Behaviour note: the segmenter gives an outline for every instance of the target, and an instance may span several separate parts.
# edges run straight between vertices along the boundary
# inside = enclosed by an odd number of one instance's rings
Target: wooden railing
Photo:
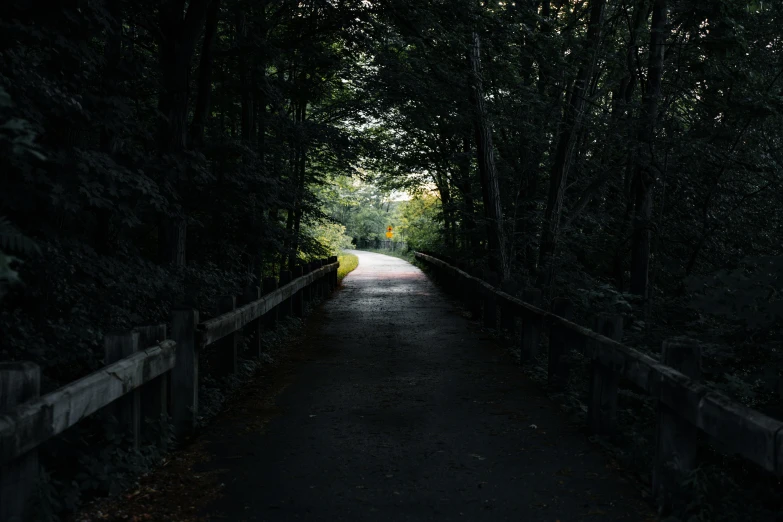
[[[187,436],[195,427],[198,414],[199,351],[208,345],[216,343],[217,372],[224,375],[236,372],[238,338],[243,329],[250,342],[249,356],[260,356],[262,322],[271,327],[283,315],[303,316],[305,301],[327,295],[337,284],[338,258],[334,257],[295,267],[294,273],[282,271],[279,289],[275,278],[266,278],[263,283],[264,296],[259,287],[250,287],[239,299],[246,304],[236,308],[236,296],[225,296],[218,301],[219,316],[199,324],[198,310],[183,308],[171,312],[171,339],[166,339],[166,325],[139,327],[132,331],[108,334],[104,340],[106,367],[40,398],[40,367],[30,362],[0,363],[0,522],[27,520],[25,512],[39,481],[38,446],[101,409],[109,407],[136,449],[141,442],[165,443],[164,439],[147,432],[148,426],[144,419],[166,422],[170,419],[177,437]]]
[[[485,327],[498,328],[498,308],[500,312],[500,327],[514,331],[516,318],[521,319],[521,361],[530,362],[538,356],[543,332],[548,332],[548,382],[555,387],[564,387],[569,381],[569,361],[572,351],[580,352],[591,360],[588,399],[588,425],[593,434],[610,435],[616,430],[618,384],[622,378],[658,401],[652,495],[661,505],[667,505],[682,476],[695,467],[698,431],[708,434],[724,452],[738,455],[779,476],[783,475],[783,423],[751,409],[700,383],[701,355],[699,344],[690,340],[674,339],[663,343],[660,362],[622,343],[622,320],[620,316],[602,315],[597,318],[594,331],[571,322],[571,303],[565,299],[554,299],[551,313],[536,307],[541,301],[540,290],[526,290],[522,299],[515,298],[484,281],[467,273],[464,265],[456,267],[432,256],[417,252],[414,257],[432,267],[435,277],[444,279],[444,286],[459,293],[476,318],[483,317]]]

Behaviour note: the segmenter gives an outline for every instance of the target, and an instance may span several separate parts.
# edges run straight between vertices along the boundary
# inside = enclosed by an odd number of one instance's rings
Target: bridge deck
[[[651,521],[650,508],[640,500],[638,489],[606,465],[608,460],[589,443],[580,428],[571,426],[556,405],[544,398],[536,386],[526,381],[516,363],[483,337],[478,326],[462,317],[453,302],[412,265],[395,258],[358,251],[360,267],[345,279],[342,290],[326,303],[305,336],[309,358],[293,370],[286,388],[261,410],[247,408],[210,435],[210,448],[215,457],[208,467],[221,470],[222,496],[207,509],[211,520],[369,520],[376,521],[463,520],[568,521],[586,520]]]

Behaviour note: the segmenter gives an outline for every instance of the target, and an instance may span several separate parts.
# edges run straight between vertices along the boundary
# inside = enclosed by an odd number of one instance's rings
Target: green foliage
[[[690,277],[687,288],[693,293],[692,306],[703,313],[719,317],[749,331],[769,330],[781,324],[783,317],[783,296],[780,291],[783,286],[783,256],[762,256],[742,259],[736,268],[719,270],[714,273]]]
[[[323,220],[315,224],[306,224],[302,231],[305,236],[312,238],[320,247],[312,258],[327,257],[336,255],[342,250],[351,246],[351,238],[346,235],[346,226],[339,224]],[[299,257],[304,258],[308,257],[305,252],[301,252]]]
[[[36,143],[37,134],[26,120],[9,116],[14,105],[8,92],[0,84],[0,142],[0,154],[7,161],[15,159],[24,161],[26,154],[40,160],[45,159]],[[0,215],[0,301],[7,292],[9,286],[21,283],[18,273],[11,265],[15,263],[19,264],[22,260],[11,254],[29,256],[40,253],[37,244],[14,227],[9,219]],[[0,190],[8,190],[4,183],[0,181]],[[0,164],[0,170],[5,165]]]
[[[368,240],[385,239],[386,230],[388,226],[396,226],[399,219],[399,210],[400,202],[394,200],[391,191],[380,188],[376,184],[345,176],[334,176],[331,184],[322,188],[319,195],[324,212],[334,220],[344,226],[346,234],[356,241],[362,239]]]
[[[443,240],[441,225],[441,201],[432,193],[423,193],[415,196],[411,199],[401,203],[399,211],[399,224],[398,231],[401,237],[405,239],[410,249],[418,250],[435,251],[439,250]]]

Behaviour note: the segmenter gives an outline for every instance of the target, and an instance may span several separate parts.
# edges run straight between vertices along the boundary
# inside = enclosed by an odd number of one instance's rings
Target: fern
[[[40,249],[36,243],[24,235],[15,228],[7,218],[0,216],[0,252],[8,251],[22,255],[29,255],[40,254]]]

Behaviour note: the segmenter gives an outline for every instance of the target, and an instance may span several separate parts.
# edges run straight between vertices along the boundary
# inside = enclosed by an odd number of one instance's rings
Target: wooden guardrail
[[[660,362],[622,343],[622,320],[620,316],[603,315],[597,318],[594,331],[571,322],[571,306],[567,299],[554,299],[552,314],[536,306],[541,300],[540,290],[526,290],[520,300],[467,273],[464,265],[456,267],[430,255],[417,252],[415,257],[433,268],[436,277],[445,279],[445,286],[458,292],[476,316],[482,315],[486,327],[496,328],[499,308],[502,327],[513,329],[517,318],[521,319],[521,361],[530,362],[539,354],[541,332],[548,331],[548,379],[550,386],[565,387],[569,377],[569,356],[572,351],[579,351],[592,361],[588,402],[588,425],[593,433],[607,435],[616,431],[617,389],[621,378],[658,400],[657,431],[653,477],[653,496],[660,504],[667,505],[683,474],[695,467],[698,431],[706,433],[718,443],[722,451],[738,455],[779,476],[783,475],[783,423],[751,409],[700,383],[701,355],[699,344],[689,340],[675,339],[663,342]]]
[[[324,296],[337,285],[337,256],[296,267],[293,273],[283,271],[279,289],[274,278],[265,278],[263,298],[259,287],[249,287],[239,299],[244,304],[236,308],[237,296],[225,296],[219,299],[217,317],[199,324],[199,311],[185,308],[173,310],[171,314],[171,339],[166,339],[166,325],[139,327],[132,331],[107,334],[104,341],[106,367],[40,398],[40,367],[30,362],[0,363],[0,522],[23,521],[40,476],[37,447],[100,409],[109,408],[137,450],[141,441],[165,444],[163,439],[153,440],[154,435],[144,420],[168,422],[170,416],[176,434],[182,438],[195,428],[198,415],[198,383],[199,351],[208,345],[216,343],[217,371],[223,375],[236,372],[238,336],[243,329],[251,342],[248,356],[260,356],[262,323],[272,328],[280,315],[292,314],[299,317],[304,316],[304,304],[312,298]]]

